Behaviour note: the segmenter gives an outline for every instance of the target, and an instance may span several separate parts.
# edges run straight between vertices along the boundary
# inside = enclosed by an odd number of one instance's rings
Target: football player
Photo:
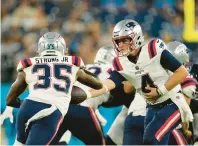
[[[128,115],[125,122],[124,138],[123,143],[125,145],[141,145],[143,141],[142,139],[143,137],[144,126],[143,125],[144,120],[144,116],[146,113],[146,103],[144,100],[143,101],[141,96],[140,95],[137,99],[136,96],[134,100],[132,103],[129,108]],[[168,43],[167,47],[168,49],[177,60],[181,63],[185,65],[188,63],[189,59],[189,55],[187,49],[185,45],[180,43],[180,42],[175,41],[173,42]],[[197,104],[196,100],[192,99],[192,103],[190,99],[193,98],[193,94],[195,91],[196,83],[192,78],[188,76],[181,84],[183,94],[188,97],[187,99],[187,103],[190,104],[191,109],[193,113],[197,111],[193,110],[196,108],[193,106]],[[176,129],[174,129],[171,134],[172,134],[170,137],[169,144],[173,145],[177,144],[180,145],[187,144],[186,140],[181,132]],[[193,123],[197,123],[194,119]]]
[[[98,106],[107,101],[109,97],[109,93],[106,94],[95,98],[95,100],[88,99],[83,102],[79,105],[70,105],[68,112],[63,121],[57,134],[52,142],[52,144],[63,144],[63,140],[61,142],[61,138],[65,135],[64,134],[68,130],[76,137],[78,138],[87,145],[105,145],[105,141],[103,133],[100,122],[102,121],[102,125],[106,123],[105,119],[101,116],[98,110]],[[111,63],[114,57],[115,57],[115,53],[112,45],[106,45],[98,50],[94,62],[94,64],[89,64],[85,66],[85,69],[89,71],[99,78],[100,80],[104,80],[108,78],[109,76],[109,68],[111,67]],[[80,88],[86,92],[91,88],[89,87],[84,85],[77,81],[74,85]]]
[[[195,92],[196,94],[196,87],[197,83],[195,79],[191,76],[189,75],[182,81],[181,86],[181,91],[190,107],[191,110],[194,115],[193,126],[193,133],[194,133],[193,137],[195,142],[196,142],[196,134],[198,130],[197,129],[198,118],[197,114],[198,110],[197,105],[198,107],[198,101],[194,98],[197,98]],[[188,69],[189,59],[190,58],[188,52],[189,52],[187,47],[183,44],[177,41],[174,41],[169,43],[168,42],[167,47],[168,49],[174,57]],[[183,144],[187,144],[185,143],[181,143],[181,141],[185,142],[185,140],[183,137],[179,137],[178,139],[178,136],[182,135],[181,131],[183,132],[181,129],[179,131],[177,127],[177,129],[173,130],[172,135],[174,136],[170,137],[169,145],[170,144],[176,144],[180,145]],[[189,141],[188,143],[192,142],[188,139],[190,139],[191,132],[186,129],[184,129],[184,132],[186,136],[187,134],[187,138],[185,138]],[[172,138],[172,142],[171,140]]]
[[[184,98],[180,97],[176,98],[176,92],[174,88],[184,80],[188,73],[184,66],[176,59],[172,56],[170,52],[166,50],[166,46],[161,39],[155,39],[149,42],[144,44],[144,39],[141,27],[137,22],[133,20],[127,19],[128,20],[123,20],[116,24],[114,28],[112,38],[118,57],[115,58],[113,62],[113,72],[109,78],[102,83],[105,84],[101,90],[95,90],[91,89],[90,92],[91,96],[97,96],[106,93],[106,89],[111,90],[126,80],[131,82],[135,86],[137,93],[145,97],[147,104],[147,113],[145,119],[144,133],[143,140],[143,144],[168,144],[168,141],[171,131],[176,128],[181,121],[183,122],[192,121],[193,117],[191,112]],[[171,76],[168,71],[174,72]]]
[[[102,105],[106,107],[112,107],[122,105],[129,106],[130,103],[133,98],[134,93],[130,94],[131,92],[132,91],[127,91],[123,85],[126,85],[126,83],[116,88],[109,93],[96,97],[93,99],[88,99],[83,102],[80,105],[82,106],[76,105],[70,105],[68,112],[55,138],[52,143],[53,144],[57,144],[67,131],[66,130],[72,131],[71,132],[71,133],[82,141],[87,145],[98,145],[105,144],[105,142],[102,131],[100,123],[105,126],[107,120],[103,118],[98,111],[98,106]],[[110,70],[108,69],[111,67],[111,63],[113,59],[115,56],[114,48],[111,46],[107,45],[99,49],[97,53],[93,64],[86,65],[86,69],[93,73],[97,76],[102,80],[104,80],[109,77]],[[85,91],[86,91],[90,88],[86,87],[76,81],[75,86],[77,86]],[[116,138],[118,138],[122,140],[122,137],[117,137],[121,134],[118,133],[116,134],[112,132],[108,132],[108,134],[106,135],[112,136],[114,139],[117,134]],[[111,144],[107,136],[106,140],[106,144]],[[116,119],[120,119],[119,115],[123,112],[121,112]],[[66,137],[63,139],[61,139],[66,141]],[[63,144],[63,140],[61,143],[58,144]],[[116,120],[114,121],[118,121],[120,120]],[[80,123],[78,122],[81,121]]]
[[[88,100],[84,102],[80,105],[70,105],[67,113],[63,121],[60,129],[52,143],[53,144],[67,144],[71,136],[70,132],[66,130],[70,130],[74,136],[75,136],[85,143],[85,144],[90,145],[96,144],[98,145],[105,144],[104,136],[101,127],[100,123],[105,124],[105,120],[100,114],[97,109],[100,104],[105,102],[108,100],[109,94],[106,94],[108,95],[98,97],[94,100]],[[99,49],[95,58],[94,63],[95,64],[90,64],[86,66],[86,69],[92,72],[96,76],[103,80],[109,77],[109,68],[111,67],[111,63],[114,57],[115,57],[115,53],[113,47],[109,45],[108,45]],[[1,116],[3,120],[2,119],[2,123],[5,119],[10,117],[10,121],[13,116],[12,114],[13,108],[7,106],[5,111],[4,112]],[[89,87],[83,85],[78,82],[75,82],[74,86],[83,89],[85,91],[89,89]],[[80,96],[76,90],[77,93],[74,93],[75,91],[72,90],[72,98],[74,98],[73,95],[75,94],[75,96]],[[82,131],[86,131],[83,134]],[[65,131],[67,131],[66,134],[65,133],[64,135]],[[79,124],[79,120],[81,121]],[[90,135],[92,135],[91,139]],[[100,122],[98,120],[99,118]]]
[[[6,99],[6,105],[14,107],[20,107],[17,117],[16,122],[16,127],[17,135],[15,145],[19,144],[34,145],[49,145],[53,139],[57,132],[63,119],[67,112],[71,98],[71,91],[73,84],[76,80],[80,81],[82,83],[90,85],[91,88],[99,89],[103,86],[101,82],[97,79],[90,75],[85,73],[80,67],[84,65],[82,60],[80,57],[72,56],[64,56],[66,49],[66,45],[64,40],[60,34],[53,32],[48,32],[39,39],[38,46],[39,57],[28,58],[20,61],[17,68],[18,74],[16,81],[12,85]],[[18,97],[27,87],[28,86],[30,93],[28,97],[22,102]]]

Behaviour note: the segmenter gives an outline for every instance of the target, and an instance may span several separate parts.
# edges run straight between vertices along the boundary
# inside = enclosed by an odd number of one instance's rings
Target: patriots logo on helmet
[[[128,28],[136,26],[137,25],[133,22],[130,22],[125,25],[128,27]]]

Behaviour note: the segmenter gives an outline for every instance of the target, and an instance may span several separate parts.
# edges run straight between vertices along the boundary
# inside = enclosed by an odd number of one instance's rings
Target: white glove
[[[95,113],[100,122],[102,126],[105,126],[107,124],[107,120],[101,115],[98,109],[97,110],[96,108]]]
[[[3,112],[1,116],[0,114],[1,123],[0,124],[2,125],[5,119],[9,118],[11,123],[13,123],[13,116],[12,111],[13,113],[13,107],[6,106],[6,108],[4,112]]]
[[[196,142],[195,141],[194,146],[198,146],[198,142]]]

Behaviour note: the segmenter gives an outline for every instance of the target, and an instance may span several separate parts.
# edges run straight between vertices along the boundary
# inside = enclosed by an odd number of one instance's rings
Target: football
[[[86,99],[87,99],[87,96],[84,90],[83,91],[80,87],[76,86],[73,86],[71,94],[71,102],[69,103],[74,104],[78,104],[82,102]]]

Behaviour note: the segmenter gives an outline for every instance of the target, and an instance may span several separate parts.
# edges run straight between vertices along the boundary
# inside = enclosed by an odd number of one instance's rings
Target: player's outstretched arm
[[[112,80],[108,79],[107,78],[104,82],[103,80],[103,87],[99,90],[90,89],[89,91],[90,93],[90,97],[96,97],[106,93],[111,90],[115,88],[116,85],[115,84]]]
[[[188,74],[188,73],[185,67],[183,65],[179,67],[173,74],[165,84],[166,89],[169,91],[171,90],[183,81]]]
[[[100,80],[90,74],[86,73],[84,70],[80,69],[77,73],[77,78],[78,76],[77,80],[83,84],[88,86],[94,89],[101,89],[103,86]]]
[[[95,90],[91,89],[89,91],[91,95],[90,96],[90,97],[94,97],[99,96],[105,93],[106,93],[111,90],[123,83],[124,80],[125,82],[125,80],[118,72],[114,71],[112,72],[111,73],[111,74],[109,78],[104,81],[103,82],[103,88],[99,90]]]
[[[27,86],[27,84],[25,80],[25,73],[22,71],[18,73],[17,78],[14,83],[13,83],[9,92],[6,98],[6,105],[9,106],[19,108],[21,103],[20,99],[18,97],[20,94],[24,92]]]
[[[179,84],[185,79],[188,74],[188,73],[184,66],[174,57],[172,55],[169,51],[165,50],[164,49],[161,55],[160,62],[160,63],[164,69],[166,69],[174,73],[172,75],[165,84],[160,87],[156,88],[149,87],[145,87],[146,89],[152,91],[150,92],[145,94],[148,100],[149,98],[152,99],[153,97],[154,101],[158,98],[158,97],[163,95],[167,93],[167,92],[171,90]]]

